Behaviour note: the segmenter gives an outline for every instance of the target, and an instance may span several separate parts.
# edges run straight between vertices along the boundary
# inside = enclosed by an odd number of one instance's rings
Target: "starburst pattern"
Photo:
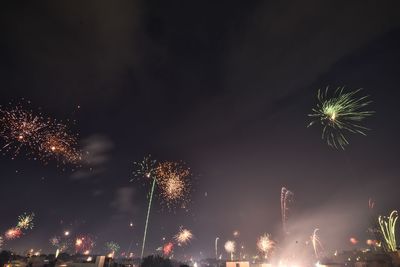
[[[159,164],[157,168],[157,176],[159,187],[161,192],[162,200],[170,209],[178,204],[184,208],[189,201],[190,187],[189,178],[191,174],[189,169],[184,163],[180,162],[171,162],[167,161]]]
[[[293,201],[293,196],[295,195],[291,191],[284,187],[282,187],[281,192],[281,209],[282,225],[283,231],[286,235],[288,233],[287,228],[288,213],[289,207],[289,203]]]
[[[179,231],[174,237],[175,241],[179,243],[177,244],[183,245],[187,244],[193,237],[193,236],[192,232],[188,229],[184,228],[181,226]]]
[[[275,242],[270,238],[270,234],[265,234],[261,236],[260,236],[257,241],[257,247],[260,252],[263,253],[265,258],[268,258],[275,247]]]
[[[368,100],[368,96],[357,97],[356,95],[362,90],[359,89],[345,93],[344,91],[344,87],[338,87],[331,96],[327,86],[325,90],[318,90],[317,98],[318,102],[315,108],[312,109],[313,113],[309,114],[314,120],[309,123],[308,127],[313,125],[319,122],[322,126],[322,139],[326,140],[328,145],[335,148],[343,148],[350,143],[349,142],[345,135],[345,132],[352,133],[357,133],[365,136],[365,131],[369,129],[361,125],[359,123],[374,113],[363,109],[373,101]]]
[[[29,229],[33,229],[34,225],[33,221],[35,216],[36,215],[32,212],[33,213],[25,213],[19,216],[18,219],[17,227],[21,229],[27,230]]]

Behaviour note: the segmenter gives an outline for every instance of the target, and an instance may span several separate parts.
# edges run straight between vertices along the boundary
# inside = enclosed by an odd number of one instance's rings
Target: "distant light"
[[[69,231],[65,231],[64,234],[65,236],[69,236],[70,232]]]

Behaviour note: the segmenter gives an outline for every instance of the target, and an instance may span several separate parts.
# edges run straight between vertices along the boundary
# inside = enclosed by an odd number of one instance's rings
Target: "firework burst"
[[[309,114],[314,120],[309,123],[308,127],[313,125],[319,122],[322,126],[322,139],[326,140],[328,145],[335,148],[343,148],[350,143],[345,136],[345,132],[362,134],[366,136],[365,131],[369,129],[359,124],[359,123],[374,113],[373,111],[366,111],[363,109],[373,101],[368,100],[368,96],[357,97],[356,95],[361,91],[361,88],[344,94],[344,87],[338,87],[330,96],[328,87],[324,90],[318,90],[317,98],[318,102],[316,107],[312,109],[313,113]]]
[[[263,253],[265,258],[268,258],[272,252],[275,247],[275,243],[271,238],[270,234],[265,234],[261,236],[260,236],[257,241],[257,247],[260,252]]]
[[[281,192],[281,208],[282,226],[283,230],[286,235],[287,233],[287,225],[288,215],[287,215],[289,208],[289,203],[292,202],[294,194],[291,191],[284,187],[282,187]]]
[[[23,234],[20,228],[14,227],[12,228],[11,228],[5,232],[5,238],[8,240],[13,240],[21,237]]]
[[[392,211],[389,217],[381,216],[379,216],[378,221],[380,227],[384,242],[384,247],[386,251],[393,252],[397,251],[396,232],[396,224],[398,219],[398,215],[397,211]]]
[[[50,237],[49,241],[51,245],[57,248],[59,252],[64,252],[70,247],[70,243],[69,240],[64,240],[60,237],[59,236],[55,236],[51,238]]]
[[[157,184],[159,189],[162,203],[166,203],[169,208],[171,208],[180,202],[182,208],[185,208],[189,200],[188,196],[190,191],[188,179],[190,175],[189,169],[184,164],[176,162],[166,162],[160,163],[150,157],[152,156],[147,156],[140,162],[135,162],[134,164],[135,168],[133,172],[134,177],[144,177],[146,180],[151,181],[151,187],[149,195],[149,200],[142,245],[141,258],[143,258],[147,233],[152,202],[156,186]],[[132,182],[135,179],[131,179]]]
[[[142,161],[138,162],[134,162],[134,167],[133,176],[137,178],[147,178],[151,179],[155,178],[155,176],[157,165],[157,161],[153,159],[152,159],[151,155],[147,155],[149,156],[144,157]],[[136,178],[132,178],[130,181],[132,182]]]
[[[186,229],[181,226],[179,231],[174,237],[175,241],[179,243],[177,244],[183,245],[187,244],[193,237],[193,236],[192,232],[188,229]]]
[[[24,230],[33,229],[34,225],[33,221],[35,216],[36,215],[32,212],[33,213],[25,213],[19,216],[18,219],[17,228],[24,229]]]
[[[184,209],[189,201],[190,187],[189,178],[191,174],[190,169],[186,165],[181,162],[168,162],[168,161],[159,164],[157,168],[157,177],[161,195],[163,200],[170,209],[178,204],[180,204]]]
[[[51,245],[58,248],[58,247],[61,242],[61,241],[60,237],[56,236],[55,236],[51,238],[50,237],[49,241]]]
[[[0,137],[3,139],[4,143],[1,149],[4,153],[11,153],[13,159],[24,149],[28,157],[41,160],[46,163],[50,160],[55,159],[63,164],[68,163],[76,164],[81,158],[81,152],[76,148],[77,142],[77,136],[69,133],[67,126],[62,123],[48,117],[44,117],[41,113],[37,114],[31,110],[24,109],[21,104],[7,109],[0,106]]]
[[[165,244],[162,249],[164,256],[168,256],[172,253],[174,246],[172,242],[168,242],[170,243]]]
[[[109,253],[114,254],[120,250],[120,245],[118,243],[111,241],[110,242],[106,242],[105,245],[106,248]]]
[[[235,252],[236,248],[236,243],[234,241],[228,240],[224,245],[224,247],[226,251],[226,252],[230,254],[230,259],[233,260],[233,253]]]
[[[80,235],[82,236],[78,236],[75,240],[75,249],[76,253],[89,254],[92,250],[95,244],[95,243],[91,237],[87,235]]]

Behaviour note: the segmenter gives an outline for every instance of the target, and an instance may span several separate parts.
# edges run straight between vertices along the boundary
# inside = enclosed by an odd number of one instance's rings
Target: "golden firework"
[[[174,237],[176,241],[177,242],[182,245],[184,245],[188,243],[193,238],[193,234],[192,234],[191,230],[184,228],[181,226],[179,231]]]

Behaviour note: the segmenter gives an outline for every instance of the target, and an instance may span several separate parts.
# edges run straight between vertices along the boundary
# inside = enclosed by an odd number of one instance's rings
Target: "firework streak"
[[[288,233],[287,228],[287,220],[288,218],[287,213],[289,209],[289,205],[288,205],[293,199],[294,194],[290,191],[284,187],[282,187],[281,192],[281,208],[282,226],[283,231],[286,235]]]

